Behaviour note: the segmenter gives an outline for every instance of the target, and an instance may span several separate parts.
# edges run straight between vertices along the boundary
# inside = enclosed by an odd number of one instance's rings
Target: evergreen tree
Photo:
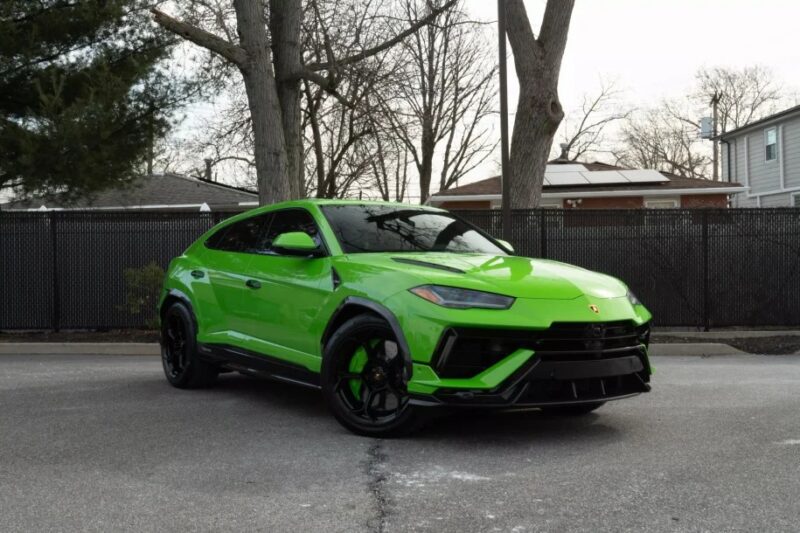
[[[168,112],[180,101],[184,86],[163,69],[163,61],[169,54],[168,37],[150,22],[146,2],[139,0],[4,0],[0,5],[0,189],[13,187],[24,193],[62,193],[74,198],[132,178],[135,170],[146,158],[153,140],[162,137],[169,127]]]

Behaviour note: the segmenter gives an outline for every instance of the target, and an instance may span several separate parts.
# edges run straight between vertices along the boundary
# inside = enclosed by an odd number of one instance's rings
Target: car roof
[[[258,209],[272,210],[287,207],[298,207],[311,205],[326,206],[364,205],[393,207],[407,209],[416,209],[442,212],[443,210],[432,206],[395,202],[391,202],[371,200],[324,199],[314,198],[307,198],[309,199],[292,200],[264,206]]]

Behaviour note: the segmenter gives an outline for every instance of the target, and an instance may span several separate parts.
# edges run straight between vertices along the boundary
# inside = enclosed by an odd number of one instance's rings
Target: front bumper
[[[532,407],[608,401],[625,398],[649,391],[650,367],[647,355],[647,345],[649,341],[649,326],[631,321],[617,321],[604,323],[554,323],[546,330],[451,329],[444,332],[431,365],[415,364],[413,378],[408,386],[415,405],[429,405],[504,407]]]
[[[585,361],[550,361],[533,358],[500,386],[489,390],[470,390],[442,388],[431,394],[412,394],[411,403],[422,406],[478,407],[497,408],[520,407],[537,407],[611,401],[630,397],[650,391],[648,380],[649,374],[644,364],[644,355],[640,357],[631,355],[612,359]]]

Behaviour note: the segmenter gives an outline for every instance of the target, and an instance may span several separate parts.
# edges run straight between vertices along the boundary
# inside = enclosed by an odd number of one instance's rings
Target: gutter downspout
[[[727,180],[730,184],[732,181],[731,168],[731,155],[730,142],[724,139],[720,138],[719,142],[726,145],[726,156],[727,176]]]

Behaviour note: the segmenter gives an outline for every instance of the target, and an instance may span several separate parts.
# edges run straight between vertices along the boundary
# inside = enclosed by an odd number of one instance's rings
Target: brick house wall
[[[720,194],[718,195],[685,195],[681,196],[681,208],[728,208],[728,196],[725,194]]]

